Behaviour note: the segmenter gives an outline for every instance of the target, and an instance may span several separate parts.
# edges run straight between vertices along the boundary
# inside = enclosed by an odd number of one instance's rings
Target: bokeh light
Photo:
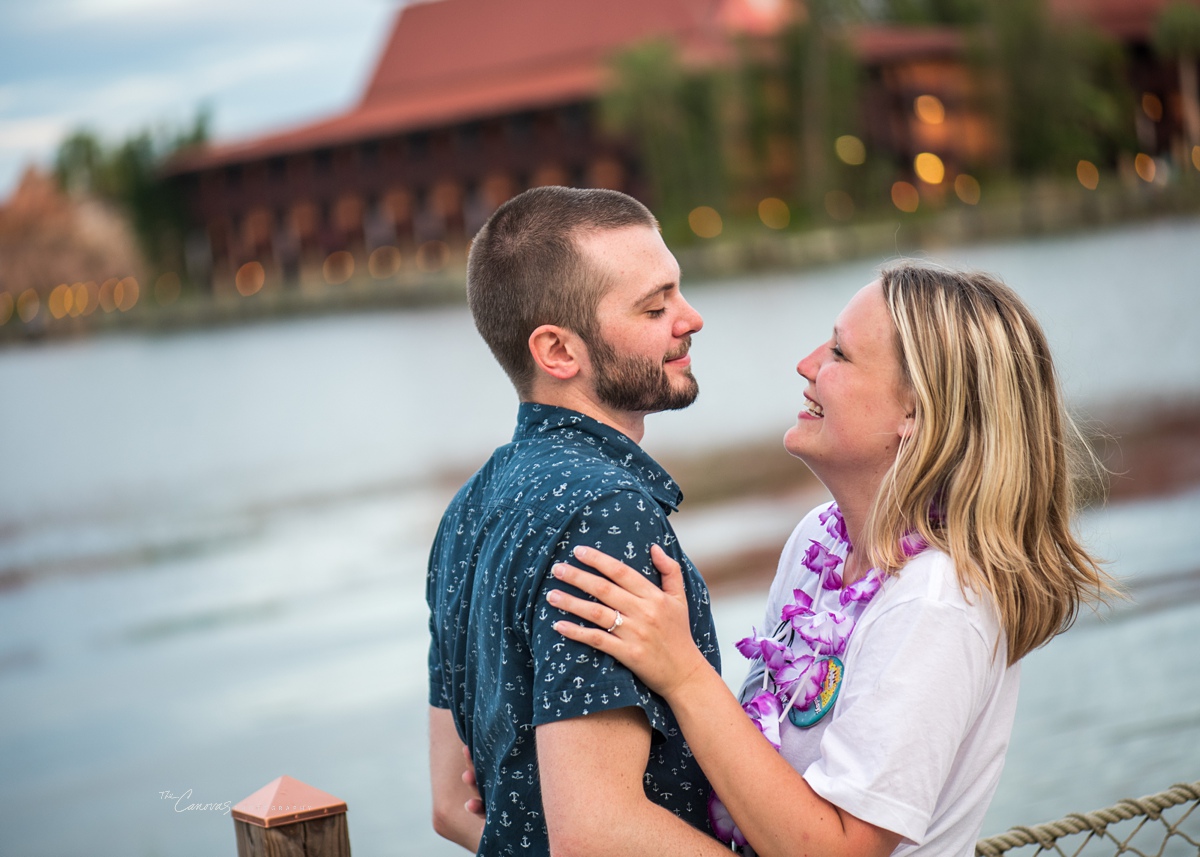
[[[1155,122],[1161,122],[1163,114],[1163,107],[1161,99],[1153,93],[1145,92],[1142,97],[1141,102],[1142,109],[1146,116]]]
[[[28,324],[36,317],[40,309],[41,302],[36,290],[29,288],[22,292],[17,301],[17,312],[22,321]]]
[[[1134,165],[1137,175],[1144,181],[1149,183],[1154,181],[1156,173],[1156,165],[1154,159],[1150,156],[1144,153],[1138,153],[1135,158]]]
[[[918,210],[920,197],[916,187],[907,181],[896,181],[891,188],[891,199],[896,208],[907,213],[912,213]]]
[[[1094,190],[1098,187],[1099,179],[1099,171],[1095,164],[1087,160],[1080,160],[1077,165],[1076,172],[1077,177],[1081,185],[1090,190]]]
[[[113,277],[106,280],[101,284],[100,288],[98,301],[100,306],[106,313],[110,313],[116,310],[116,302],[114,298],[115,288],[118,282],[117,278]]]
[[[76,303],[79,307],[83,315],[89,316],[97,310],[99,306],[99,285],[94,281],[90,280],[80,285],[81,293],[77,288],[76,299]]]
[[[914,169],[920,180],[928,184],[935,185],[940,184],[945,178],[945,166],[940,157],[930,152],[922,152],[914,158]]]
[[[69,285],[63,283],[53,288],[47,298],[47,309],[54,319],[61,319],[67,315],[73,302],[73,294]]]
[[[244,264],[240,267],[235,276],[235,287],[241,295],[247,297],[258,293],[262,288],[265,282],[265,271],[260,262],[252,261]]]
[[[8,291],[0,292],[0,327],[7,323],[12,318],[15,308],[15,303],[13,297]]]
[[[89,314],[94,307],[89,293],[88,284],[83,282],[77,282],[71,287],[72,303],[69,313],[72,317],[76,317]]]
[[[445,242],[438,240],[432,240],[424,243],[418,248],[416,256],[416,263],[419,270],[426,273],[434,273],[444,269],[449,259],[449,248]]]
[[[934,125],[943,123],[945,119],[945,110],[943,102],[935,96],[926,94],[916,97],[914,104],[914,111],[919,119],[924,123]]]
[[[160,306],[167,306],[173,303],[179,298],[181,291],[181,284],[180,277],[174,272],[165,272],[156,279],[154,287],[155,298]]]
[[[838,221],[847,221],[855,214],[855,205],[851,196],[845,190],[833,190],[826,193],[824,197],[824,204],[826,211],[831,218]]]
[[[340,285],[346,283],[353,275],[355,268],[355,262],[352,254],[347,251],[335,251],[326,258],[323,264],[322,271],[324,279],[329,285]]]
[[[113,290],[113,300],[117,309],[123,312],[131,310],[136,304],[139,298],[139,283],[134,277],[125,277],[117,282]]]
[[[376,279],[385,279],[393,276],[400,270],[402,259],[400,250],[393,246],[382,246],[375,249],[370,255],[368,261],[368,270],[371,276]]]
[[[709,239],[719,236],[723,229],[723,222],[719,213],[713,208],[709,206],[700,206],[693,209],[688,216],[688,223],[693,232],[699,237]]]
[[[851,135],[838,136],[835,142],[835,151],[840,160],[849,165],[860,165],[865,162],[866,156],[865,145],[858,137]]]
[[[786,228],[790,222],[790,210],[785,201],[772,197],[761,200],[758,206],[758,215],[763,224],[769,228],[779,230]]]
[[[1194,166],[1197,170],[1200,170],[1200,145],[1197,145],[1192,148],[1191,155],[1191,159]]]
[[[970,175],[963,173],[955,177],[954,184],[955,193],[961,201],[969,205],[974,205],[978,204],[981,198],[981,187],[977,179]]]

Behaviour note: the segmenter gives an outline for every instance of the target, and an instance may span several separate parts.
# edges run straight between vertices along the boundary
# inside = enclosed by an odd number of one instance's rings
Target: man
[[[719,658],[706,587],[681,550],[666,517],[683,498],[670,476],[639,447],[645,414],[688,406],[698,393],[687,352],[703,321],[680,294],[678,264],[663,243],[651,212],[635,200],[617,192],[548,187],[529,190],[499,207],[474,241],[468,265],[468,299],[476,325],[521,399],[513,442],[499,448],[458,493],[445,513],[431,552],[427,590],[430,612],[430,739],[435,828],[440,834],[484,855],[725,853],[707,834],[708,786],[666,705],[619,663],[552,630],[553,621],[571,617],[547,604],[545,595],[558,585],[550,571],[579,545],[600,548],[658,580],[649,557],[650,544],[658,544],[685,567],[694,638],[715,666]],[[466,748],[474,765],[487,823],[463,807],[474,792],[463,781]]]

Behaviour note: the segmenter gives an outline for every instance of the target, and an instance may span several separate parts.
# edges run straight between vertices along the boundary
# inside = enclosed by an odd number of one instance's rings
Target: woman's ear
[[[579,359],[582,344],[577,335],[562,327],[547,324],[536,328],[531,334],[528,341],[530,352],[535,364],[539,370],[558,380],[568,380],[576,376],[581,368]]]
[[[904,410],[904,415],[898,428],[898,435],[903,439],[910,439],[915,431],[916,423],[916,400],[910,389],[901,396],[901,403]]]

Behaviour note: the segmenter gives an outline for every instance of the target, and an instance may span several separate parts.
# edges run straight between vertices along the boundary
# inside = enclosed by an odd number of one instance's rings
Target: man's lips
[[[685,367],[690,365],[691,361],[690,354],[691,338],[689,335],[682,343],[682,348],[677,352],[673,354],[668,354],[664,360],[665,364]]]

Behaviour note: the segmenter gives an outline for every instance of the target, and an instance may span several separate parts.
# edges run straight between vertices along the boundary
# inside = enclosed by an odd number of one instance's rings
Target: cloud
[[[50,146],[56,145],[70,126],[70,122],[59,116],[45,116],[6,121],[0,121],[0,150],[21,153],[32,153]]]
[[[48,163],[64,133],[83,125],[114,141],[149,126],[189,123],[197,107],[208,105],[213,111],[213,133],[219,138],[253,135],[343,109],[352,104],[387,34],[398,0],[345,0],[339,5],[320,0],[47,0],[20,4],[0,1],[0,140],[8,141],[0,148],[0,199],[5,197],[28,159]]]

